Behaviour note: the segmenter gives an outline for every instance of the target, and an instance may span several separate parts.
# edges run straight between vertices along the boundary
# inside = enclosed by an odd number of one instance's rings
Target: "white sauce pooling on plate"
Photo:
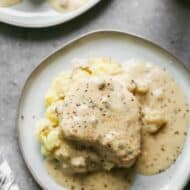
[[[186,98],[183,92],[178,85],[166,70],[162,69],[149,64],[139,64],[130,64],[127,68],[127,75],[132,81],[134,78],[137,82],[139,80],[148,82],[148,91],[145,96],[139,95],[136,96],[139,100],[142,106],[142,112],[148,116],[144,117],[144,124],[142,132],[142,152],[137,163],[137,169],[141,174],[148,175],[153,175],[161,172],[165,170],[171,166],[175,161],[182,150],[185,140],[187,132],[187,126],[190,120],[190,112],[188,103]],[[150,125],[152,119],[155,123],[162,122],[166,122],[164,127],[154,134],[154,131],[152,134],[147,132],[147,127],[150,131],[154,130],[154,126]],[[150,121],[147,124],[147,118]]]
[[[64,12],[74,10],[79,8],[85,4],[88,0],[48,0],[49,4],[56,10],[60,12]]]
[[[4,7],[11,6],[17,4],[21,2],[21,0],[0,0],[0,8],[1,6]]]
[[[134,171],[132,170],[117,170],[110,172],[97,172],[89,174],[80,174],[73,176],[66,175],[61,171],[59,167],[56,167],[56,164],[50,161],[46,160],[45,165],[49,174],[50,175],[54,178],[56,182],[68,188],[68,190],[128,190],[131,188],[134,178]]]

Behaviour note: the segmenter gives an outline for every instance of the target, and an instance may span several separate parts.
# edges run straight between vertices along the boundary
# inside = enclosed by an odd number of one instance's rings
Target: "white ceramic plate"
[[[100,31],[85,35],[67,44],[44,60],[32,73],[26,83],[21,98],[18,113],[18,121],[19,139],[20,145],[24,158],[29,169],[36,180],[45,190],[66,190],[56,183],[47,173],[43,165],[43,159],[40,153],[39,145],[35,137],[35,122],[43,115],[44,109],[44,96],[53,78],[63,70],[70,70],[73,66],[69,63],[73,58],[104,57],[111,57],[121,62],[133,58],[135,58],[147,60],[157,65],[165,67],[175,78],[190,100],[190,90],[189,86],[190,80],[190,75],[181,62],[180,62],[174,57],[163,49],[152,43],[141,38],[130,35],[125,33],[113,31]],[[189,154],[190,140],[190,132],[187,137],[187,140],[182,153],[173,166],[169,169],[161,174],[149,177],[137,175],[132,190],[182,190],[186,183],[190,174],[190,158]]]
[[[63,23],[72,19],[78,16],[88,10],[96,4],[102,0],[90,0],[80,8],[73,11],[71,11],[67,13],[59,13],[49,6],[45,0],[22,0],[22,3],[18,4],[18,5],[5,8],[0,7],[0,21],[3,22],[14,25],[18,26],[27,27],[46,27],[55,25]]]

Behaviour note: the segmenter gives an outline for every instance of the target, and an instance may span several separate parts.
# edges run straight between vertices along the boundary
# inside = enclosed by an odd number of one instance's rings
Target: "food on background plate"
[[[4,7],[15,5],[21,2],[21,0],[0,0],[0,8],[1,6]]]
[[[86,4],[88,0],[48,0],[49,4],[56,10],[60,12],[65,12],[75,10],[79,8],[85,4],[85,2]]]
[[[135,172],[145,175],[153,175],[162,172],[171,166],[175,161],[181,152],[184,144],[187,131],[187,125],[190,119],[190,114],[189,105],[186,98],[178,85],[165,68],[160,68],[145,61],[133,60],[122,66],[116,62],[109,58],[96,58],[85,60],[74,60],[76,65],[72,71],[59,74],[54,80],[45,97],[45,104],[46,110],[44,118],[37,123],[37,135],[38,139],[41,144],[41,152],[45,158],[45,164],[50,175],[61,184],[71,189],[75,187],[76,190],[83,189],[87,190],[94,189],[129,189],[132,184]]]
[[[84,5],[84,4],[88,2],[88,0],[47,0],[47,1],[51,7],[55,9],[57,11],[62,12],[66,12],[75,10],[79,8]],[[21,3],[22,0],[1,0],[0,2],[0,6],[5,7],[16,5],[16,4]]]

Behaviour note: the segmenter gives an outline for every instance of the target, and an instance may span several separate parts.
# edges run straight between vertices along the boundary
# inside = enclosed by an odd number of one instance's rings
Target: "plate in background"
[[[47,90],[53,79],[63,70],[70,70],[72,67],[71,60],[74,58],[105,57],[110,57],[120,62],[133,58],[147,60],[159,66],[164,67],[173,75],[190,101],[190,90],[189,85],[190,79],[190,75],[181,62],[165,50],[154,44],[146,40],[126,33],[114,31],[97,31],[83,36],[67,44],[47,57],[32,73],[28,79],[23,90],[19,105],[17,122],[18,126],[19,138],[20,145],[24,159],[30,171],[36,180],[44,190],[66,190],[66,189],[57,184],[48,174],[43,164],[43,158],[40,152],[40,147],[35,137],[35,124],[38,119],[41,118],[44,112],[44,97]],[[145,176],[137,175],[132,190],[182,190],[187,182],[190,175],[190,159],[189,155],[190,139],[190,133],[188,133],[186,142],[182,153],[172,167],[160,174],[152,176]]]
[[[0,21],[3,22],[17,26],[26,27],[36,28],[47,27],[60,24],[70,20],[80,15],[88,10],[92,7],[96,5],[100,0],[90,0],[78,9],[64,13],[60,13],[56,11],[45,2],[45,0],[21,0],[23,1],[19,4],[14,6],[3,8],[5,7],[0,7]]]

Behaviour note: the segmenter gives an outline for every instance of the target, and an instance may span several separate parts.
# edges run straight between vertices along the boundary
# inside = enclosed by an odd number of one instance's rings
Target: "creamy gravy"
[[[20,0],[0,0],[0,6],[5,7],[14,5],[22,1]]]
[[[184,144],[187,132],[187,125],[190,120],[190,109],[184,94],[171,76],[165,70],[148,64],[140,63],[136,64],[129,64],[126,68],[126,81],[130,84],[131,82],[140,86],[138,90],[134,92],[135,97],[138,99],[141,109],[142,114],[148,110],[149,114],[155,113],[159,113],[159,120],[164,121],[160,129],[153,133],[146,130],[148,124],[145,121],[145,117],[140,118],[142,123],[142,141],[141,154],[136,164],[137,172],[146,175],[153,175],[162,172],[171,166],[175,161],[181,152]],[[45,163],[49,173],[56,181],[72,190],[101,190],[105,189],[110,190],[125,190],[130,188],[132,180],[131,173],[126,169],[122,170],[120,169],[109,172],[101,172],[84,175],[68,176],[62,173],[60,167],[56,167],[55,163],[47,160]],[[131,89],[135,89],[132,84]],[[117,103],[115,106],[121,105]],[[154,121],[158,122],[154,117]]]
[[[49,174],[50,175],[60,184],[69,189],[67,190],[129,190],[132,185],[134,177],[134,172],[131,168],[131,170],[115,170],[112,172],[100,172],[89,174],[81,174],[73,176],[69,176],[64,174],[63,173],[56,165],[54,162],[45,160],[45,165]]]
[[[89,0],[48,0],[49,4],[56,10],[60,12],[64,12],[74,10],[79,8],[87,2]]]
[[[148,64],[132,64],[127,67],[127,74],[129,78],[138,80],[147,83],[149,90],[146,96],[139,96],[139,100],[141,104],[143,110],[143,107],[147,107],[152,110],[156,110],[161,112],[165,118],[167,122],[166,126],[157,133],[153,134],[146,133],[146,130],[142,130],[142,152],[137,163],[137,169],[139,173],[147,175],[151,175],[162,172],[172,165],[175,161],[178,156],[181,152],[183,147],[187,132],[187,125],[190,120],[190,112],[186,97],[169,73],[163,69],[152,66]]]

